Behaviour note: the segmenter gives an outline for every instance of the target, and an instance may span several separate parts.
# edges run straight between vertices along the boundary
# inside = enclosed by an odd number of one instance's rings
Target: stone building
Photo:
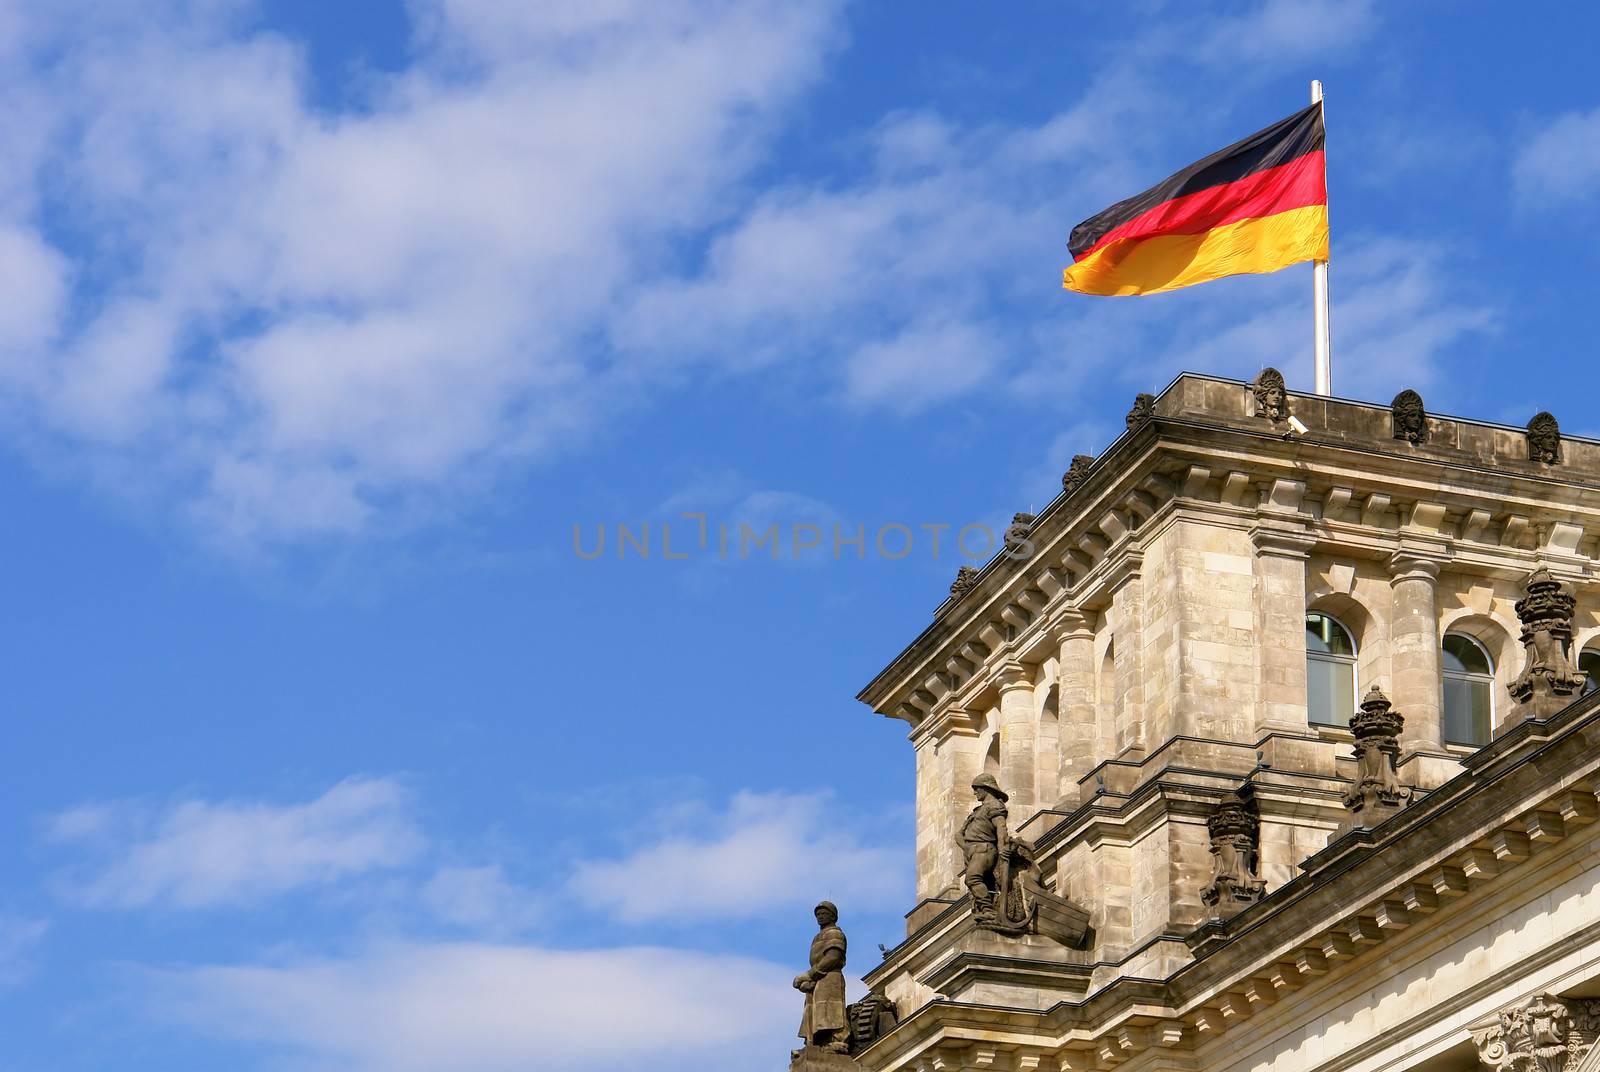
[[[857,1040],[851,1060],[865,1070],[1317,1070],[1600,1069],[1600,823],[1600,702],[1586,675],[1600,656],[1600,443],[1563,436],[1548,413],[1521,429],[1430,414],[1413,391],[1381,406],[1287,392],[1269,369],[1252,384],[1184,374],[1158,396],[1137,398],[1125,433],[1098,458],[1075,458],[1059,497],[1036,517],[1020,515],[1003,554],[960,579],[927,628],[859,694],[875,711],[906,723],[916,762],[916,894],[904,939],[864,976],[877,1000],[891,1002],[899,1022]],[[973,910],[962,845],[976,777],[987,773],[1002,787],[1017,849],[1014,872],[1032,876],[1009,895],[996,885],[1002,927]],[[1051,906],[1086,913],[1087,927],[1056,926]]]

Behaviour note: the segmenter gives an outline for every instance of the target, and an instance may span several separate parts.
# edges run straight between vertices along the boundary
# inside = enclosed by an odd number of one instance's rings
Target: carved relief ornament
[[[1561,458],[1561,435],[1558,422],[1554,416],[1548,412],[1541,412],[1532,418],[1527,426],[1526,434],[1530,459],[1549,465],[1559,464]]]
[[[1147,393],[1138,393],[1135,398],[1134,404],[1127,415],[1125,423],[1127,430],[1132,431],[1153,418],[1155,395]]]
[[[1290,415],[1286,385],[1282,374],[1274,368],[1268,367],[1262,370],[1251,384],[1255,405],[1256,416],[1275,421],[1284,421]]]
[[[1426,413],[1423,400],[1417,391],[1407,388],[1396,395],[1391,404],[1392,432],[1393,438],[1405,440],[1415,445],[1425,442],[1427,437],[1427,426]]]
[[[1350,825],[1375,826],[1410,802],[1413,791],[1400,783],[1397,768],[1399,749],[1398,739],[1405,721],[1375,683],[1361,702],[1359,711],[1351,718],[1350,727],[1355,738],[1354,753],[1358,766],[1356,784],[1343,801],[1351,813]]]
[[[1062,485],[1063,491],[1069,494],[1077,488],[1087,476],[1095,460],[1093,456],[1080,454],[1073,457],[1069,466],[1062,479]]]
[[[1259,820],[1252,800],[1236,791],[1223,797],[1207,820],[1213,864],[1213,880],[1201,893],[1202,902],[1219,918],[1229,917],[1261,899],[1266,885],[1257,878],[1258,862]]]
[[[1493,1072],[1574,1072],[1600,1035],[1600,1001],[1568,998],[1542,993],[1497,1013],[1493,1019],[1472,1029],[1472,1035],[1482,1065]]]

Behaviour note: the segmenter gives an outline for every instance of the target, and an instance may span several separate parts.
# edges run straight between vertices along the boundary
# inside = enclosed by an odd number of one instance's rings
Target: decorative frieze
[[[1581,695],[1586,677],[1571,664],[1568,654],[1571,638],[1575,599],[1566,586],[1552,577],[1542,565],[1524,580],[1525,597],[1515,603],[1515,611],[1523,627],[1519,638],[1525,649],[1525,667],[1508,689],[1518,706],[1515,722],[1525,718],[1547,718]]]
[[[1600,1036],[1600,1001],[1565,998],[1542,992],[1517,1005],[1500,1011],[1492,1021],[1474,1028],[1472,1034],[1482,1065],[1493,1072],[1573,1072]]]
[[[1201,893],[1201,900],[1211,910],[1214,917],[1229,917],[1259,900],[1265,891],[1265,884],[1257,877],[1258,867],[1259,820],[1252,796],[1232,791],[1222,798],[1207,821],[1213,865],[1213,880]]]
[[[1375,826],[1410,803],[1412,790],[1400,783],[1397,770],[1399,739],[1405,721],[1375,683],[1351,720],[1350,727],[1355,738],[1354,751],[1358,769],[1355,786],[1343,801],[1351,814],[1346,828]]]

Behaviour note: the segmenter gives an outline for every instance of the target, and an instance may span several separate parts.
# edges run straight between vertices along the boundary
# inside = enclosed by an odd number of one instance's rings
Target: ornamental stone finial
[[[1095,460],[1094,456],[1079,454],[1072,457],[1069,467],[1062,478],[1062,490],[1070,495],[1083,481],[1086,477]]]
[[[1558,464],[1561,460],[1561,435],[1559,425],[1555,417],[1548,412],[1540,412],[1529,421],[1526,432],[1530,460],[1550,465]]]
[[[1150,420],[1153,416],[1155,395],[1147,393],[1140,393],[1135,396],[1135,401],[1126,418],[1126,427],[1130,432]]]
[[[1427,437],[1427,426],[1426,413],[1422,397],[1414,390],[1408,388],[1397,394],[1391,404],[1392,430],[1393,438],[1405,440],[1415,445],[1425,442]]]
[[[1551,576],[1547,568],[1541,565],[1526,578],[1523,585],[1525,597],[1515,603],[1515,611],[1523,627],[1519,638],[1525,649],[1525,668],[1508,689],[1517,706],[1515,722],[1527,718],[1546,718],[1560,710],[1582,693],[1586,677],[1573,666],[1567,654],[1571,641],[1575,598],[1564,584]]]
[[[1003,553],[1009,558],[1024,558],[1030,556],[1035,548],[1029,538],[1035,517],[1033,513],[1017,512],[1003,534]]]
[[[1255,403],[1255,412],[1257,416],[1274,421],[1285,421],[1290,414],[1286,386],[1282,373],[1270,366],[1262,370],[1252,382],[1251,387]]]
[[[1376,826],[1411,802],[1412,790],[1400,783],[1397,770],[1398,739],[1404,725],[1404,716],[1392,709],[1391,703],[1375,683],[1361,702],[1359,711],[1352,717],[1350,726],[1355,738],[1354,753],[1358,766],[1356,785],[1343,801],[1350,812],[1344,829]]]
[[[950,594],[952,598],[958,600],[975,586],[979,572],[975,567],[964,565],[958,568],[956,577],[950,586]]]
[[[1259,822],[1253,798],[1245,793],[1231,792],[1221,798],[1207,821],[1213,865],[1213,880],[1201,893],[1201,901],[1212,910],[1213,918],[1228,918],[1261,899],[1266,885],[1257,878]]]

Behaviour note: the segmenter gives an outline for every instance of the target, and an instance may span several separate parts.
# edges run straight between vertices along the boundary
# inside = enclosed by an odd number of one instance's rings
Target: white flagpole
[[[1315,393],[1326,396],[1331,395],[1330,337],[1328,290],[1328,261],[1313,261],[1315,325]],[[1320,80],[1312,80],[1310,90],[1312,103],[1317,104],[1323,102],[1323,87]]]

